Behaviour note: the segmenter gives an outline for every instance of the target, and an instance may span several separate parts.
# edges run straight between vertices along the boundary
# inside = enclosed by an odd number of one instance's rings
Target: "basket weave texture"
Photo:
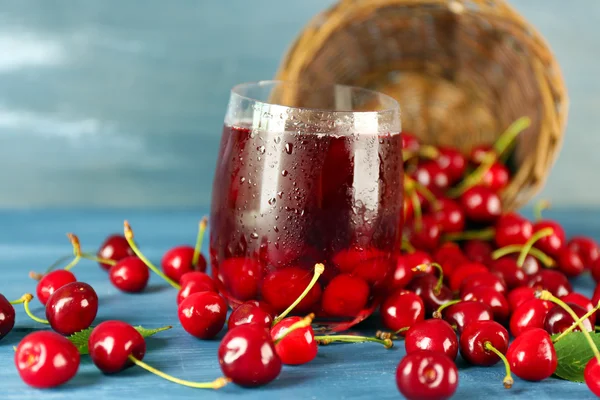
[[[509,163],[513,175],[510,185],[501,193],[506,209],[516,209],[532,198],[543,185],[560,149],[568,112],[568,98],[560,69],[550,49],[538,32],[504,0],[344,0],[312,19],[300,34],[285,56],[277,74],[277,79],[302,82],[314,86],[337,83],[371,88],[395,97],[401,105],[403,131],[410,132],[427,144],[457,147],[467,154],[474,146],[492,144],[503,131],[519,117],[528,116],[532,123],[517,139]],[[295,96],[310,96],[308,91]]]

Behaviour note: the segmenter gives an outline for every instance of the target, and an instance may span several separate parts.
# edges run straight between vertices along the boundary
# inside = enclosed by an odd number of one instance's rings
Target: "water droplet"
[[[252,232],[250,235],[251,238],[254,239],[258,239],[259,236],[258,235],[256,232]]]
[[[264,145],[260,145],[262,146],[257,147],[257,151],[262,154],[264,154],[266,150],[265,146]]]
[[[240,179],[240,183],[244,183],[245,181],[245,177],[241,177]]]
[[[292,154],[293,150],[293,146],[292,143],[286,143],[285,146],[285,150],[287,154]]]
[[[284,193],[285,192],[281,191],[276,194],[279,196],[280,200],[281,199]]]
[[[273,206],[274,205],[276,204],[276,198],[272,198],[268,200],[269,205]]]
[[[275,220],[278,220],[279,219],[279,215],[276,215],[275,218]]]
[[[278,233],[279,231],[278,227],[276,226],[273,227],[274,231]]]
[[[274,140],[275,144],[279,144],[281,140],[281,137],[277,136],[274,138]]]
[[[283,177],[284,175],[284,177],[288,175],[288,171],[286,170],[282,170],[281,173]]]

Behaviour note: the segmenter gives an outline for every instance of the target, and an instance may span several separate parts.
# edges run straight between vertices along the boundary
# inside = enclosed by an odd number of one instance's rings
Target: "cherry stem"
[[[576,313],[572,310],[570,306],[563,301],[556,297],[546,290],[542,290],[541,292],[536,293],[536,297],[540,298],[541,300],[545,300],[550,301],[558,305],[564,309],[571,317],[575,323],[580,328],[597,360],[600,361],[600,352],[594,342],[589,333]]]
[[[304,328],[310,326],[315,316],[314,312],[310,314],[298,321],[289,326],[281,335],[277,337],[274,343],[276,345],[288,335],[294,331],[298,329]]]
[[[434,262],[432,263],[427,263],[418,265],[411,270],[414,272],[425,272],[428,267],[432,266],[438,270],[439,271],[439,275],[437,283],[433,290],[434,294],[439,295],[440,292],[443,284],[443,281],[444,275],[442,266],[438,263]]]
[[[34,280],[39,281],[42,279],[44,275],[33,271],[30,271],[29,273],[29,277]],[[70,259],[70,256],[69,257]]]
[[[81,258],[81,248],[79,239],[75,234],[69,233],[67,235],[72,245],[73,249],[74,258],[68,265],[64,267],[64,270],[68,271],[78,264]]]
[[[368,342],[372,342],[382,344],[387,349],[393,348],[393,341],[389,338],[381,339],[374,337],[359,336],[349,335],[326,335],[324,336],[315,336],[315,340],[320,344],[325,345],[335,342],[357,343]]]
[[[420,202],[417,194],[414,190],[410,195],[410,199],[413,206],[414,222],[414,228],[416,232],[420,232],[422,229],[422,211]]]
[[[458,299],[454,300],[448,301],[441,305],[439,307],[436,311],[433,312],[433,318],[441,319],[442,317],[442,311],[447,308],[455,304],[459,303],[463,301],[462,299]]]
[[[501,156],[509,147],[520,133],[530,126],[531,122],[530,118],[526,116],[523,116],[512,123],[499,138],[498,138],[493,147],[494,151],[497,156]]]
[[[222,377],[218,378],[211,382],[207,382],[203,383],[184,380],[174,377],[156,369],[147,364],[131,355],[128,356],[129,360],[138,366],[162,378],[175,383],[185,386],[193,388],[204,389],[219,389],[223,387],[229,383],[229,379]]]
[[[98,257],[90,253],[81,253],[81,258],[83,258],[92,261],[113,266],[117,264],[117,261],[109,259]]]
[[[134,241],[134,234],[129,223],[126,219],[124,222],[124,235],[130,247],[139,259],[143,261],[147,267],[167,282],[172,286],[178,290],[182,287],[177,283],[168,277],[147,259],[139,249]]]
[[[202,218],[199,224],[199,228],[197,236],[196,244],[194,250],[192,261],[192,266],[196,266],[200,258],[203,241],[204,236],[208,222],[207,216]]]
[[[390,340],[399,339],[400,337],[396,335],[398,335],[410,329],[410,326],[405,327],[401,328],[394,332],[389,332],[378,330],[375,335],[376,338],[383,340],[390,339]]]
[[[541,200],[535,204],[533,211],[534,216],[534,220],[538,221],[542,219],[542,211],[550,208],[550,202],[547,200]]]
[[[435,159],[439,157],[439,152],[437,148],[433,146],[420,144],[418,151],[411,151],[405,150],[402,152],[403,156],[403,159],[405,162],[417,156],[430,159]]]
[[[452,198],[458,197],[464,193],[467,190],[475,186],[480,183],[485,175],[490,169],[497,160],[497,155],[493,152],[488,152],[485,156],[484,160],[480,164],[477,168],[463,179],[457,186],[453,188],[448,191],[448,196]]]
[[[527,241],[523,246],[517,260],[517,266],[522,267],[528,254],[532,248],[536,241],[544,237],[550,236],[554,233],[554,229],[550,227],[539,230],[534,233]]]
[[[403,237],[402,240],[401,245],[401,249],[409,253],[413,253],[417,250],[412,245],[407,239]]]
[[[287,309],[274,319],[273,326],[280,322],[284,318],[296,307],[309,292],[317,282],[319,278],[323,273],[325,268],[324,264],[320,263],[316,263],[314,269],[314,274],[312,279],[303,292],[299,296]]]
[[[513,385],[514,381],[511,374],[510,367],[508,361],[503,353],[498,350],[493,346],[491,342],[487,341],[483,344],[485,349],[494,353],[502,360],[505,366],[506,375],[503,381],[504,387],[509,390]]]
[[[68,260],[72,259],[72,255],[66,255],[62,257],[61,257],[58,259],[51,265],[47,268],[46,273],[50,272],[56,268],[59,265]],[[43,275],[37,274],[41,276]]]
[[[19,299],[8,302],[12,305],[16,305],[24,303],[26,301],[30,301],[33,297],[31,294],[27,293],[20,297]]]
[[[491,227],[485,229],[473,231],[465,231],[446,234],[442,237],[446,241],[453,241],[476,240],[485,240],[485,241],[494,239],[495,235],[495,228]]]
[[[33,295],[28,293],[24,294],[19,301],[23,303],[23,306],[26,313],[31,319],[39,323],[44,324],[50,324],[47,320],[37,317],[33,315],[29,307],[29,302],[33,299]]]
[[[553,340],[553,342],[557,342],[558,341],[578,327],[578,321],[576,320],[573,324]],[[600,309],[600,301],[596,306],[585,314],[580,318],[577,319],[581,322],[582,322],[589,318]]]
[[[503,247],[496,250],[491,254],[492,259],[496,260],[500,258],[509,254],[519,253],[522,251],[523,245],[510,245]],[[545,266],[550,268],[555,266],[555,261],[550,257],[540,250],[534,247],[531,247],[528,254],[534,257],[540,261]]]

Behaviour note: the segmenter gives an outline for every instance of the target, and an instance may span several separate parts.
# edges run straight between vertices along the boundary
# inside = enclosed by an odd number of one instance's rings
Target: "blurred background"
[[[83,207],[208,207],[223,118],[230,88],[237,83],[272,78],[287,48],[311,17],[332,4],[332,0],[283,1],[279,0],[181,0],[170,2],[159,0],[114,1],[80,0],[5,0],[0,3],[0,208]],[[595,185],[600,162],[599,151],[600,68],[599,1],[580,1],[575,4],[559,0],[512,0],[512,4],[545,36],[561,64],[571,99],[568,127],[561,155],[541,196],[552,200],[554,205],[600,205],[600,186]]]

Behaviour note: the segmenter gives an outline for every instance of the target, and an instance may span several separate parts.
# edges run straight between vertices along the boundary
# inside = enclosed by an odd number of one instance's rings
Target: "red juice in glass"
[[[368,90],[337,85],[315,89],[285,82],[260,82],[238,86],[233,89],[223,131],[213,190],[211,217],[210,256],[213,273],[223,294],[232,306],[248,300],[263,300],[279,313],[287,309],[310,283],[316,263],[322,263],[326,269],[315,285],[294,309],[293,314],[315,313],[318,321],[333,330],[346,329],[370,315],[381,300],[384,285],[389,278],[400,250],[402,228],[403,168],[398,104],[390,97]]]

